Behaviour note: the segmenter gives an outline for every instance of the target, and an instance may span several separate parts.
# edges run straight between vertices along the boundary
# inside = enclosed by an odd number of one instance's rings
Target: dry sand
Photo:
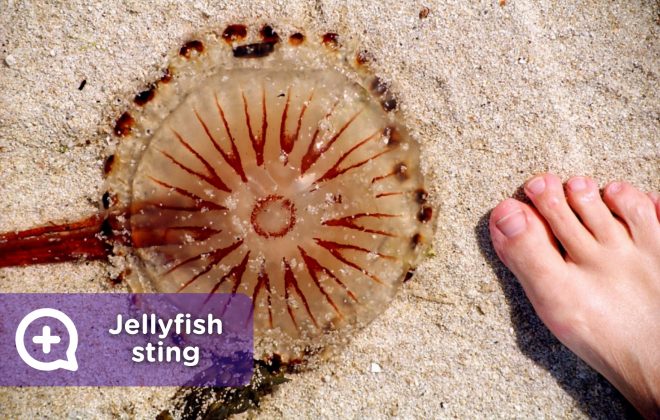
[[[381,3],[371,0],[327,1],[113,1],[89,5],[80,0],[43,2],[0,0],[0,231],[23,228],[51,220],[77,218],[96,210],[101,192],[101,167],[112,121],[132,95],[160,73],[166,53],[197,31],[237,22],[253,24],[285,22],[315,31],[332,30],[361,41],[377,58],[377,72],[394,83],[413,133],[421,142],[429,187],[436,201],[439,226],[434,240],[435,256],[426,261],[384,314],[357,336],[341,355],[313,370],[298,375],[262,402],[258,417],[354,418],[365,417],[619,417],[627,411],[621,396],[600,377],[556,341],[535,316],[514,279],[494,257],[486,232],[487,213],[498,201],[512,194],[532,173],[549,170],[566,177],[576,173],[594,176],[601,184],[612,178],[624,178],[646,190],[660,190],[660,134],[658,90],[660,12],[656,1],[598,1],[572,2],[518,1],[440,2],[403,0]],[[0,407],[3,417],[150,418],[169,406],[174,388],[1,388]],[[107,263],[72,263],[58,265],[0,270],[0,292],[109,291]],[[381,366],[382,372],[371,373],[371,362]],[[425,6],[431,11],[425,19],[418,17]]]

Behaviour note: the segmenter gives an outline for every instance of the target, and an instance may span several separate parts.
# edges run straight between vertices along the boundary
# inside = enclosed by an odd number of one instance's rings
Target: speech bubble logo
[[[31,312],[24,317],[19,324],[15,336],[15,342],[18,353],[22,360],[29,366],[40,371],[53,371],[59,369],[63,369],[71,371],[77,371],[78,367],[77,361],[75,355],[78,343],[78,334],[74,323],[66,314],[58,310],[50,308],[41,308]],[[65,326],[69,339],[69,344],[66,353],[66,360],[60,359],[49,362],[44,362],[34,359],[28,352],[24,342],[24,336],[29,325],[36,320],[45,317],[53,318],[58,320]],[[38,337],[33,337],[33,342],[42,344],[42,349],[45,354],[50,353],[50,344],[60,342],[61,338],[57,336],[50,336],[50,327],[45,326],[43,330],[43,335]]]

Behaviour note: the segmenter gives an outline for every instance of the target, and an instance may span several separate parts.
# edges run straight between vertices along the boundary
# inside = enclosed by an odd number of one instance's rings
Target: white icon
[[[51,371],[59,369],[63,369],[77,372],[78,366],[75,356],[75,352],[78,344],[78,336],[76,327],[70,318],[64,313],[58,310],[50,308],[41,308],[31,312],[22,319],[18,326],[15,336],[15,342],[18,353],[21,358],[26,364],[35,369],[41,371]],[[24,339],[25,332],[30,324],[36,320],[44,317],[49,317],[59,320],[66,328],[69,338],[69,342],[66,354],[66,360],[60,359],[49,362],[44,362],[34,359],[28,352],[25,346]],[[44,354],[49,354],[51,350],[51,345],[61,343],[61,337],[55,335],[51,335],[51,328],[48,326],[43,326],[41,334],[32,338],[32,342],[36,344],[40,344]]]

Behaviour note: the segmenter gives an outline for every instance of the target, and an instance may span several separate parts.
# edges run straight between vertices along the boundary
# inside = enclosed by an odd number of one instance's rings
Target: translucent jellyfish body
[[[104,243],[111,245],[113,254],[126,256],[128,267],[126,279],[133,292],[242,293],[252,298],[255,333],[255,354],[263,359],[278,355],[285,363],[301,359],[344,337],[349,330],[363,326],[384,310],[422,255],[431,234],[431,214],[419,166],[419,147],[405,129],[389,86],[369,72],[368,55],[342,43],[334,33],[316,37],[295,33],[283,39],[270,27],[263,27],[259,34],[251,34],[244,26],[232,25],[220,33],[210,32],[189,42],[173,54],[165,76],[135,97],[133,106],[118,119],[114,130],[120,145],[106,163],[107,183],[101,227]]]

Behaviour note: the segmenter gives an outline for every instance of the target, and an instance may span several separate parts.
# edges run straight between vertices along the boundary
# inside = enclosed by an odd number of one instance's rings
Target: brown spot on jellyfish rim
[[[358,65],[362,66],[372,61],[373,61],[373,57],[371,53],[370,53],[366,50],[360,50],[356,55],[356,61]]]
[[[396,127],[392,126],[387,126],[383,132],[385,138],[388,146],[393,147],[397,147],[402,141],[402,137]]]
[[[117,119],[115,126],[114,131],[117,136],[122,137],[126,136],[130,134],[135,121],[129,112],[125,112]]]
[[[103,207],[103,209],[108,209],[113,206],[117,204],[117,197],[113,195],[110,191],[106,191],[102,196],[101,203]]]
[[[388,90],[389,89],[389,85],[381,79],[378,77],[374,77],[371,84],[371,89],[373,93],[377,95],[381,95],[385,94]]]
[[[201,54],[204,50],[204,45],[201,41],[195,40],[191,40],[186,43],[181,47],[179,51],[179,55],[183,56],[190,59],[192,51],[196,51],[196,52]]]
[[[302,33],[298,32],[291,35],[290,35],[289,39],[289,43],[292,45],[297,46],[303,43],[305,39],[305,37]]]
[[[339,45],[338,39],[339,37],[337,33],[329,32],[322,36],[322,43],[326,46],[333,49],[338,49]]]
[[[260,31],[260,34],[262,38],[263,42],[276,43],[280,41],[280,37],[279,36],[270,25],[264,25]]]
[[[113,166],[115,162],[115,155],[109,155],[105,160],[104,162],[103,171],[105,175],[108,175],[112,170]]]
[[[139,106],[143,106],[149,102],[154,98],[155,94],[155,89],[156,89],[155,85],[150,85],[149,88],[137,94],[134,98],[134,103]]]
[[[425,204],[427,202],[428,198],[428,192],[423,189],[419,189],[415,192],[415,196],[417,203],[421,204]]]
[[[395,110],[397,107],[397,102],[395,98],[393,97],[387,97],[381,101],[381,104],[384,110],[388,112]]]
[[[163,75],[160,79],[159,82],[166,84],[170,82],[172,79],[172,73],[170,69],[171,68],[166,68]]]
[[[233,56],[237,58],[259,58],[267,56],[274,51],[274,42],[261,42],[238,46],[233,49]]]
[[[247,35],[247,29],[245,25],[239,24],[234,24],[229,26],[222,32],[222,37],[226,42],[230,44],[234,41],[244,39]]]
[[[425,206],[426,207],[422,207],[422,208],[418,214],[418,220],[421,222],[425,223],[431,220],[432,218],[433,213],[433,209],[431,207]]]
[[[394,113],[388,113],[389,85],[367,73],[357,50],[348,51],[333,32],[325,35],[323,44],[342,53],[331,54],[319,44],[298,48],[305,36],[293,34],[282,44],[275,30],[267,26],[245,44],[227,48],[226,43],[240,38],[241,30],[221,37],[211,33],[175,52],[164,76],[135,97],[132,109],[117,120],[114,133],[124,138],[107,165],[109,176],[101,202],[103,211],[69,240],[66,250],[50,240],[61,238],[74,224],[51,226],[26,239],[0,234],[0,266],[86,257],[100,259],[114,251],[138,263],[125,280],[133,291],[213,293],[244,293],[253,298],[256,357],[267,359],[278,353],[288,364],[306,357],[335,342],[327,332],[366,324],[382,311],[418,261],[432,224],[424,220],[433,216],[419,197],[423,182],[418,163],[419,149]],[[15,243],[33,245],[37,260],[17,253]],[[259,60],[236,60],[231,57],[258,59],[269,55],[267,66],[260,66]],[[173,87],[158,89],[159,84],[171,82]],[[61,258],[68,248],[79,250]],[[211,69],[199,78],[199,68]],[[175,58],[181,54],[194,61]]]
[[[394,171],[400,181],[404,181],[408,179],[408,168],[404,163],[400,163],[395,167]]]
[[[389,83],[385,82],[378,77],[374,77],[371,84],[371,90],[374,94],[380,97],[380,101],[381,105],[386,112],[394,111],[397,107],[397,103],[396,99],[390,90],[390,86]]]

